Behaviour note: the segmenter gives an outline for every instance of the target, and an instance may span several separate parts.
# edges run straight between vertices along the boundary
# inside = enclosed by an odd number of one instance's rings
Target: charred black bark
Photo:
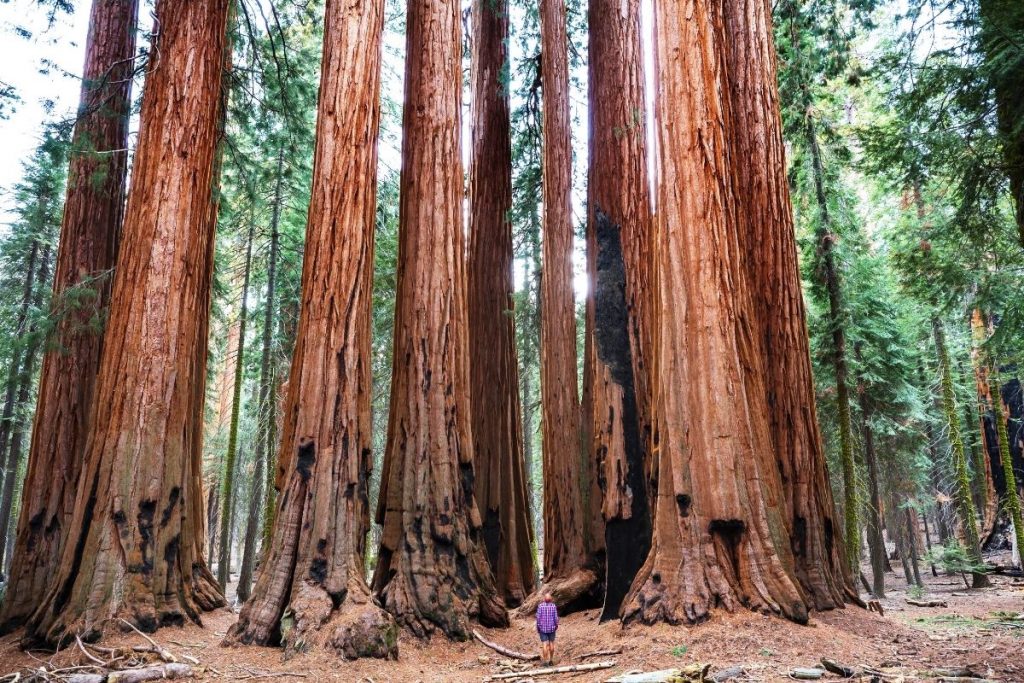
[[[631,498],[630,516],[605,520],[605,599],[600,620],[618,618],[621,605],[636,575],[650,551],[652,534],[650,511],[645,478],[646,438],[640,433],[629,329],[629,313],[626,294],[626,274],[621,239],[621,228],[597,206],[595,210],[595,240],[597,248],[596,270],[597,276],[594,286],[594,336],[598,357],[609,369],[612,379],[622,390],[622,415],[616,417],[621,420],[628,471],[624,475]],[[609,483],[602,477],[599,481],[603,491]]]

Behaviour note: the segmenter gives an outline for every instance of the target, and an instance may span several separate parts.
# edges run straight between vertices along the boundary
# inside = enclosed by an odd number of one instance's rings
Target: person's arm
[[[554,616],[554,626],[557,631],[559,624],[559,616],[557,608],[558,607],[553,605],[552,612],[553,610]]]

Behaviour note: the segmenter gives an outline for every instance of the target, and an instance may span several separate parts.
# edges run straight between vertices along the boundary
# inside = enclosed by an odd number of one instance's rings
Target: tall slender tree
[[[281,445],[284,485],[271,541],[254,590],[227,638],[228,642],[268,644],[279,641],[292,653],[320,643],[350,658],[364,656],[397,657],[397,630],[393,618],[378,607],[365,581],[364,552],[369,520],[368,485],[371,467],[370,368],[369,364],[381,48],[384,0],[365,0],[355,3],[330,0],[327,4],[313,184],[307,229],[299,326],[289,382]],[[293,617],[281,623],[286,609]]]
[[[684,623],[703,620],[716,604],[731,610],[741,605],[805,622],[808,608],[794,575],[789,538],[777,531],[785,527],[780,503],[783,493],[773,452],[765,388],[766,374],[756,338],[760,328],[744,273],[735,188],[730,179],[730,118],[725,63],[727,38],[720,4],[698,0],[659,2],[656,7],[657,118],[660,164],[658,245],[657,361],[658,486],[652,549],[625,601],[625,621]]]
[[[123,211],[128,153],[128,129],[138,0],[93,0],[90,18],[79,110],[74,131],[66,197],[53,286],[55,309],[60,315],[55,333],[55,348],[44,355],[17,534],[6,597],[0,612],[0,626],[19,624],[31,613],[57,565],[69,527],[88,426],[102,344],[102,322],[109,299],[110,282]]]
[[[466,283],[462,213],[463,179],[460,150],[461,72],[461,24],[458,4],[443,0],[410,0],[407,7],[406,67],[399,211],[399,246],[390,415],[376,519],[384,528],[372,583],[387,610],[416,635],[424,638],[436,630],[456,639],[468,639],[471,616],[491,625],[508,623],[502,599],[498,596],[481,537],[481,521],[474,497],[473,443],[471,430]]]
[[[469,177],[468,319],[473,447],[476,480],[475,493],[483,524],[483,539],[499,592],[510,607],[521,603],[534,587],[533,533],[523,458],[523,443],[512,295],[513,243],[509,214],[512,203],[512,173],[508,75],[508,0],[475,0],[472,9],[472,147]]]
[[[595,587],[597,576],[589,565],[585,537],[588,514],[584,508],[581,439],[581,418],[577,376],[576,323],[572,265],[573,233],[571,206],[572,159],[569,102],[568,45],[566,30],[566,8],[564,0],[543,0],[540,4],[542,104],[543,242],[543,270],[541,284],[541,376],[544,540],[543,547],[543,576],[546,591],[551,591],[560,606],[572,603]],[[523,606],[528,611],[536,606],[534,599]]]
[[[592,286],[588,294],[588,348],[589,430],[588,457],[596,458],[604,524],[605,574],[604,618],[617,617],[623,598],[650,548],[651,525],[646,476],[653,436],[649,366],[652,354],[651,315],[653,301],[651,208],[647,163],[644,83],[639,0],[593,0],[589,5],[589,140],[587,265]]]
[[[111,296],[111,313],[100,362],[87,441],[71,527],[51,588],[28,622],[27,637],[54,643],[70,631],[94,638],[112,617],[122,617],[146,631],[201,618],[199,613],[224,602],[216,586],[210,586],[200,547],[202,496],[197,450],[202,391],[214,226],[212,193],[229,0],[159,0],[155,10],[160,29],[143,98],[138,146]]]

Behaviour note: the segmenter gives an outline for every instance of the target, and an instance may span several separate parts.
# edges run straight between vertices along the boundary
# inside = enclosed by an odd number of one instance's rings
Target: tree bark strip
[[[498,626],[508,623],[504,605],[497,593],[480,534],[481,521],[474,497],[473,443],[471,430],[466,281],[463,223],[463,178],[460,149],[461,73],[461,30],[459,5],[443,0],[411,0],[408,4],[396,308],[390,415],[376,519],[384,527],[373,584],[387,610],[419,638],[438,630],[453,639],[470,639],[470,617]]]
[[[197,452],[197,410],[201,405],[214,225],[210,220],[228,0],[160,0],[157,5],[159,62],[152,65],[143,99],[138,148],[111,297],[111,314],[100,362],[88,440],[69,534],[52,587],[28,622],[27,637],[55,644],[69,631],[95,638],[110,618],[121,616],[145,631],[200,618],[200,610],[223,602],[221,596],[194,585],[206,572],[200,548],[202,493]]]
[[[541,71],[542,86],[543,268],[541,283],[541,374],[544,542],[543,547],[543,579],[547,590],[553,589],[561,606],[576,601],[594,586],[597,577],[586,565],[589,559],[585,538],[589,517],[584,507],[581,440],[581,417],[577,376],[576,323],[572,265],[573,235],[571,204],[571,146],[566,19],[564,0],[542,0],[540,4],[540,28],[543,61]],[[557,590],[556,582],[562,582],[582,592]]]
[[[754,337],[760,328],[745,276],[729,154],[730,117],[724,55],[727,38],[720,5],[702,0],[666,1],[656,5],[655,28],[658,73],[657,120],[660,164],[658,245],[657,361],[658,488],[652,549],[625,602],[624,621],[693,623],[705,620],[716,606],[731,610],[742,606],[806,622],[808,608],[792,574],[793,558],[782,515],[782,489],[771,441],[763,364]]]
[[[592,0],[589,6],[589,140],[587,257],[590,288],[587,305],[587,384],[589,405],[584,412],[588,430],[587,457],[595,461],[604,531],[605,566],[603,620],[619,616],[622,601],[650,549],[651,525],[647,477],[653,436],[649,363],[652,354],[651,317],[653,300],[650,191],[647,165],[645,103],[639,0]]]
[[[784,493],[785,517],[800,586],[811,603],[820,610],[842,606],[846,596],[857,597],[845,562],[842,530],[835,524],[835,507],[817,415],[807,327],[785,158],[770,5],[762,0],[729,0],[724,6],[728,45],[728,79],[733,121],[730,137],[734,177],[739,184],[737,217],[741,222],[740,233],[750,276],[750,289],[760,321],[761,355],[764,361],[771,433]]]
[[[472,149],[469,179],[468,315],[473,448],[476,479],[475,493],[483,523],[483,538],[498,591],[509,606],[519,605],[534,588],[533,529],[530,518],[523,458],[523,444],[512,293],[513,243],[509,214],[512,204],[512,170],[508,82],[508,1],[475,0],[472,10]]]
[[[6,629],[27,619],[53,574],[67,536],[99,364],[103,335],[99,329],[109,302],[110,284],[123,212],[128,153],[128,129],[138,0],[94,0],[92,4],[78,115],[73,136],[67,189],[53,287],[53,308],[63,310],[54,338],[59,348],[47,352],[43,360],[17,534],[6,597],[0,612],[0,625]]]

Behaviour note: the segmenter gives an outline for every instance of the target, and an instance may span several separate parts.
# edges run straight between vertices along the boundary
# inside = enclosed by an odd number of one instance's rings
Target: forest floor
[[[583,654],[622,648],[619,654],[588,658],[584,661],[615,660],[616,666],[607,670],[522,679],[545,683],[604,681],[618,672],[659,670],[697,663],[711,664],[711,673],[739,666],[743,671],[734,681],[788,681],[794,667],[814,667],[823,656],[849,666],[869,667],[885,674],[884,681],[937,680],[937,669],[968,667],[976,674],[995,681],[1024,682],[1024,621],[1011,618],[1024,612],[1024,579],[993,575],[993,588],[968,591],[960,577],[927,573],[924,599],[947,601],[947,607],[920,608],[906,604],[907,588],[901,574],[887,574],[888,594],[881,602],[884,616],[855,607],[812,615],[810,626],[801,626],[777,618],[748,613],[718,614],[707,623],[690,627],[620,625],[614,622],[598,624],[596,610],[563,617],[558,638],[558,665],[579,663]],[[343,681],[353,683],[477,682],[503,670],[504,657],[477,642],[453,643],[438,637],[427,643],[402,635],[399,661],[362,660],[348,663],[325,651],[312,651],[283,662],[279,649],[254,647],[224,648],[218,644],[236,615],[227,608],[204,616],[204,627],[167,628],[154,635],[159,644],[176,653],[200,659],[196,680]],[[532,620],[519,619],[508,630],[481,630],[489,640],[522,652],[531,652],[537,643]],[[16,633],[0,639],[0,674],[36,666],[50,654],[21,652]],[[139,635],[129,634],[109,638],[105,645],[145,644]],[[74,647],[57,654],[54,660],[72,664],[83,659]],[[841,680],[828,673],[822,680]]]

